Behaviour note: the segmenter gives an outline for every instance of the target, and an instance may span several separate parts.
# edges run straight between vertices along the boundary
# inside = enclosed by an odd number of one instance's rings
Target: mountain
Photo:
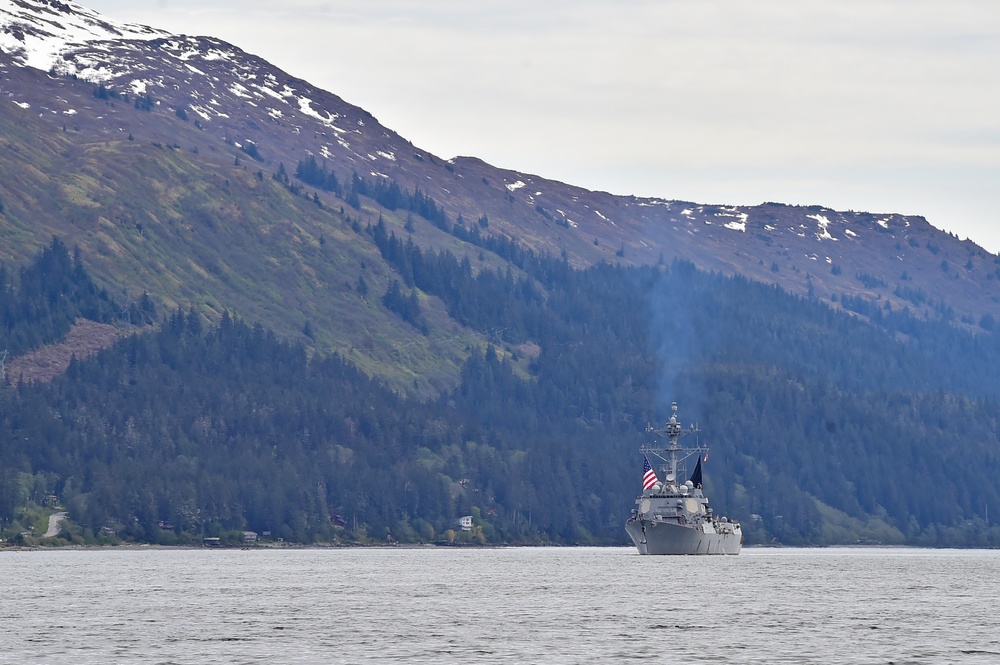
[[[33,494],[58,496],[92,541],[105,528],[133,539],[172,541],[247,527],[301,541],[330,540],[346,528],[354,539],[438,540],[459,515],[473,514],[482,539],[495,542],[618,542],[638,477],[630,464],[646,423],[657,421],[676,398],[686,416],[711,424],[714,467],[705,470],[717,507],[744,520],[751,542],[819,543],[869,541],[962,545],[1000,543],[987,511],[997,500],[998,344],[996,328],[1000,259],[915,217],[767,204],[739,207],[611,195],[491,166],[470,156],[445,160],[414,146],[364,111],[220,40],[122,24],[60,0],[0,0],[0,242],[3,346],[13,355],[0,401],[5,466],[0,472],[0,522]],[[91,323],[118,326],[125,338],[105,334],[73,361],[47,385],[26,383],[25,363],[43,364]]]
[[[886,213],[838,212],[820,206],[795,207],[769,203],[751,207],[711,205],[592,192],[530,174],[496,168],[470,156],[444,160],[412,145],[366,112],[231,45],[213,38],[171,35],[158,30],[113,22],[70,2],[5,1],[0,10],[4,58],[2,94],[38,121],[41,134],[65,130],[78,142],[103,141],[106,149],[119,149],[128,134],[146,146],[156,143],[184,151],[199,150],[199,165],[213,169],[215,178],[232,180],[237,157],[246,168],[272,175],[283,162],[289,171],[310,155],[346,184],[355,172],[368,180],[397,183],[401,189],[423,192],[441,207],[452,223],[461,218],[469,225],[486,215],[491,233],[510,236],[537,251],[566,256],[575,267],[603,261],[631,265],[683,258],[703,269],[747,276],[800,295],[810,294],[836,306],[845,294],[936,318],[943,310],[974,327],[985,314],[997,314],[999,258],[933,227],[922,218]],[[94,182],[76,183],[89,196],[88,187],[115,186],[98,175]],[[119,251],[126,241],[111,232],[105,251]],[[180,201],[169,201],[165,213],[185,214]],[[386,213],[366,205],[359,215],[363,219]],[[96,218],[126,217],[126,211],[110,210]],[[9,217],[28,215],[8,201]],[[441,241],[433,236],[416,240],[429,246]],[[97,85],[120,99],[94,94]],[[172,288],[170,294],[176,302],[189,299]],[[81,159],[65,152],[58,158]],[[317,187],[300,183],[309,192]]]

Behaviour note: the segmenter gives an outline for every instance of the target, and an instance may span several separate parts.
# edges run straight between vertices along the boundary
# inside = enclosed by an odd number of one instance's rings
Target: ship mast
[[[639,450],[646,455],[651,454],[667,464],[660,468],[666,473],[664,485],[679,484],[677,473],[679,465],[692,455],[708,452],[708,447],[699,445],[692,448],[681,448],[679,442],[681,437],[701,431],[695,424],[685,429],[677,418],[677,403],[673,402],[671,407],[672,413],[665,426],[659,429],[647,426],[647,432],[661,438],[666,438],[668,445],[643,445]]]

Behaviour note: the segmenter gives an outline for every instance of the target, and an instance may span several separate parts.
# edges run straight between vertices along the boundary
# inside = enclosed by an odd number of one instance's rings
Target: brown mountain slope
[[[115,343],[121,336],[121,331],[112,325],[78,319],[64,340],[56,344],[50,345],[11,359],[5,364],[6,376],[12,384],[17,385],[22,382],[35,383],[46,383],[65,371],[74,357],[82,360]]]
[[[487,233],[502,234],[582,266],[597,262],[648,263],[683,258],[705,269],[742,275],[838,305],[845,296],[864,298],[893,309],[908,308],[930,318],[945,315],[975,327],[984,315],[1000,316],[1000,259],[929,225],[923,218],[769,204],[738,208],[593,192],[464,157],[446,161],[412,145],[362,110],[218,39],[150,34],[61,46],[49,73],[23,66],[25,54],[9,50],[0,56],[0,120],[5,124],[0,199],[6,206],[0,256],[19,262],[55,232],[80,245],[104,283],[149,291],[167,305],[195,305],[212,316],[227,306],[288,333],[311,323],[320,346],[357,354],[363,364],[394,363],[388,356],[374,361],[375,349],[390,338],[410,336],[405,328],[383,335],[399,321],[342,304],[368,271],[376,295],[394,278],[365,238],[350,231],[351,222],[372,223],[381,215],[401,234],[404,216],[365,200],[363,210],[339,212],[343,202],[322,191],[323,210],[288,192],[268,178],[284,164],[290,173],[298,161],[312,154],[345,182],[355,173],[369,180],[387,179],[411,191],[419,189],[443,207],[452,221],[488,219]],[[421,222],[412,237],[419,245],[449,248],[478,262],[496,261]],[[442,340],[454,335],[446,316],[428,299]],[[67,23],[80,6],[68,3],[59,7]],[[98,82],[116,94],[98,99]]]

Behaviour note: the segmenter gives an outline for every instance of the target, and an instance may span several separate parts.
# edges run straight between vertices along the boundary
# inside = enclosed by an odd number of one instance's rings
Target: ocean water
[[[428,547],[407,549],[197,550],[121,549],[0,552],[0,663],[359,663],[363,661],[449,663],[901,663],[1000,664],[1000,551],[904,549],[745,549],[738,557],[642,557],[630,548],[537,548],[457,549]]]

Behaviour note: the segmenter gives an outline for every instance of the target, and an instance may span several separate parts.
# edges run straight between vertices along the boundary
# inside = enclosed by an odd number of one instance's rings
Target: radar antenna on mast
[[[663,428],[656,428],[647,425],[647,432],[656,436],[666,439],[666,445],[644,445],[639,449],[642,453],[656,457],[664,463],[661,468],[665,475],[665,480],[669,483],[677,483],[679,467],[683,467],[685,461],[694,454],[708,453],[708,447],[700,444],[690,448],[682,448],[679,443],[682,437],[700,432],[697,424],[692,424],[688,428],[684,428],[677,415],[678,407],[674,401],[671,406],[672,414]],[[686,472],[686,467],[681,470]]]

